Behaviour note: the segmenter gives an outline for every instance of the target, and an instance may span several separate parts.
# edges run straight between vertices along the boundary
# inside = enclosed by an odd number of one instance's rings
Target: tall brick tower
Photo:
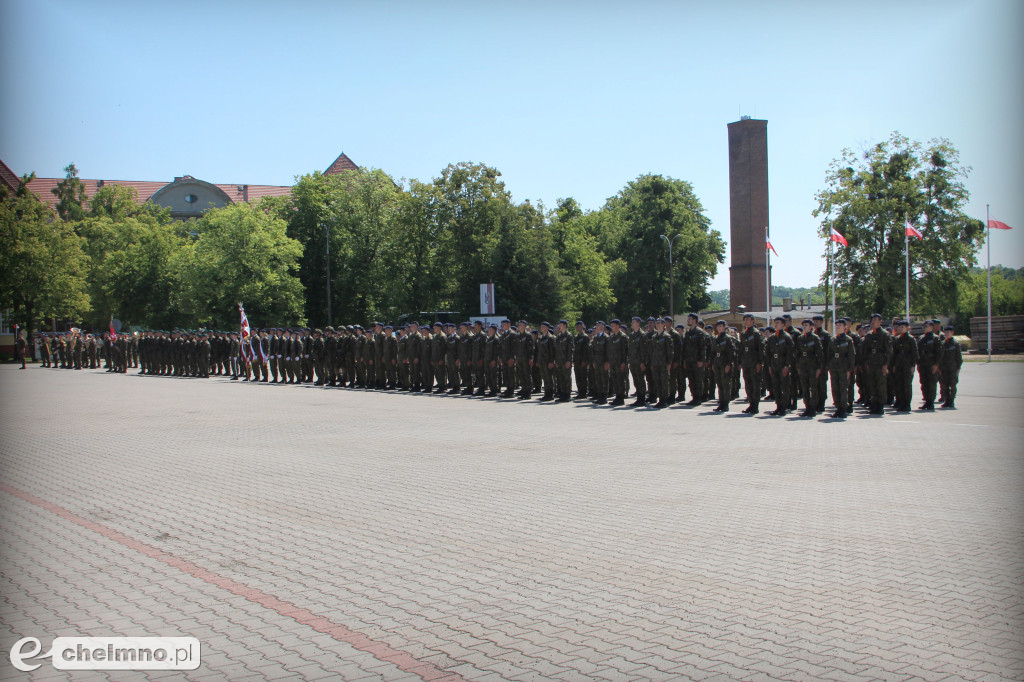
[[[735,311],[741,303],[748,310],[761,310],[766,306],[767,296],[765,245],[765,229],[768,224],[768,208],[767,121],[743,116],[739,121],[728,124],[730,197],[730,243],[731,255],[730,278],[730,308]]]

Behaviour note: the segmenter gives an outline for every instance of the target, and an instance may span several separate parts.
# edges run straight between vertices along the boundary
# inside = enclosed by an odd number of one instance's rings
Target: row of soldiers
[[[919,372],[924,409],[932,410],[939,385],[944,407],[953,407],[962,355],[949,326],[941,334],[938,320],[928,320],[920,340],[909,334],[909,324],[897,319],[891,330],[883,328],[880,314],[851,331],[849,318],[837,320],[834,336],[824,329],[822,315],[815,316],[796,329],[789,314],[775,318],[774,329],[757,328],[753,315],[745,315],[741,332],[720,321],[712,327],[691,313],[684,324],[672,325],[672,318],[633,317],[627,326],[617,319],[588,326],[579,320],[573,334],[566,319],[534,329],[525,321],[484,326],[481,322],[387,325],[379,323],[320,329],[262,329],[243,337],[239,332],[152,331],[118,336],[114,343],[90,344],[90,335],[57,335],[53,352],[63,366],[90,366],[96,367],[94,348],[105,348],[109,372],[138,366],[144,374],[205,377],[223,375],[235,380],[442,393],[528,399],[537,391],[542,401],[571,401],[574,379],[577,399],[589,399],[598,404],[624,405],[632,382],[636,406],[666,407],[685,400],[688,389],[692,406],[716,399],[716,411],[727,411],[744,383],[748,413],[757,414],[763,397],[776,403],[771,415],[784,416],[803,400],[802,417],[824,412],[830,382],[836,419],[851,415],[855,403],[866,405],[872,413],[881,414],[885,405],[909,412],[914,371]]]
[[[71,332],[41,333],[39,339],[40,366],[44,368],[80,369],[95,369],[105,366],[107,371],[125,373],[129,367],[139,367],[139,334],[118,334],[113,337],[107,332],[102,335],[85,333],[73,328]]]

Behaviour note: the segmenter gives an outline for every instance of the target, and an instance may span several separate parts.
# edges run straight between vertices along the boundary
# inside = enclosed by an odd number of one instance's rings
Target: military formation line
[[[77,369],[106,367],[107,371],[123,373],[138,367],[139,374],[187,377],[223,376],[244,382],[283,383],[391,391],[426,392],[549,401],[589,400],[598,405],[624,406],[632,388],[635,407],[664,408],[679,402],[693,407],[713,400],[721,413],[745,390],[746,413],[758,414],[762,398],[775,404],[771,415],[782,416],[804,404],[800,416],[811,417],[824,412],[830,386],[834,419],[851,415],[857,403],[873,414],[884,414],[886,405],[898,412],[911,411],[915,372],[919,379],[923,410],[934,410],[938,398],[945,409],[954,407],[962,354],[951,327],[942,328],[938,320],[926,321],[920,338],[910,335],[907,321],[896,320],[886,329],[879,314],[852,329],[850,319],[837,320],[834,336],[824,329],[821,315],[795,328],[789,315],[776,317],[773,328],[758,328],[752,315],[745,316],[742,331],[731,328],[722,320],[710,326],[691,313],[686,323],[673,326],[671,318],[634,317],[625,325],[617,319],[588,326],[580,320],[572,333],[566,320],[533,328],[524,321],[484,327],[480,322],[386,325],[378,323],[321,329],[269,328],[246,332],[149,331],[103,336],[75,332],[41,335],[42,367]]]

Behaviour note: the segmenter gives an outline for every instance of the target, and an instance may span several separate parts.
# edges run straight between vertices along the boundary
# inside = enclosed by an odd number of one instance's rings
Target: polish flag
[[[766,252],[769,250],[774,253],[778,257],[779,255],[775,249],[774,248],[770,241],[766,235]]]
[[[117,335],[114,325],[113,317],[111,317],[109,328],[109,333],[111,342],[116,341]]]
[[[250,327],[248,320],[243,307],[241,303],[239,303],[240,318],[241,330],[242,339],[245,340],[249,338],[251,334]]]
[[[905,222],[905,235],[908,237],[915,237],[918,239],[923,239],[923,234],[918,230],[907,220]]]
[[[995,229],[1008,230],[1012,229],[1012,227],[1000,221],[990,218],[988,221],[988,228]]]
[[[830,240],[838,243],[844,246],[848,246],[846,238],[833,228],[831,228]]]

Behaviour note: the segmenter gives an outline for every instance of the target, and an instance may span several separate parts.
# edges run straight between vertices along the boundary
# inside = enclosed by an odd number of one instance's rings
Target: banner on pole
[[[495,312],[494,291],[494,287],[493,283],[480,284],[480,314],[483,316],[493,315]]]

